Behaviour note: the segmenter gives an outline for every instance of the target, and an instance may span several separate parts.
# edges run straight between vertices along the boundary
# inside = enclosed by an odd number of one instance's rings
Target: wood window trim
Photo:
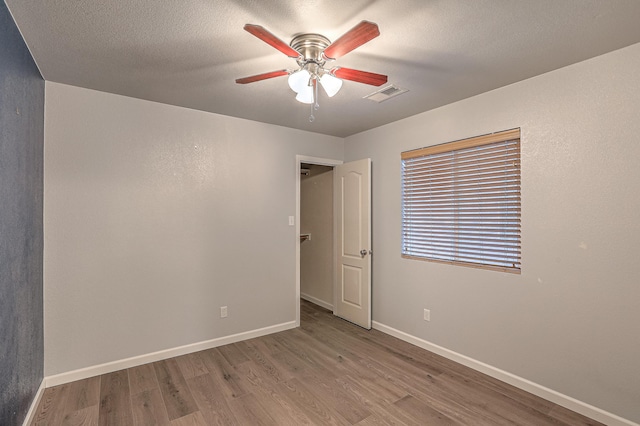
[[[496,142],[514,139],[520,139],[520,128],[500,132],[464,139],[452,142],[448,142],[428,147],[407,151],[401,153],[401,159],[403,160],[446,152],[479,146]]]

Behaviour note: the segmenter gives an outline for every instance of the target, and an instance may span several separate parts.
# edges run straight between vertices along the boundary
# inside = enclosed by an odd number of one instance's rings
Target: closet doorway
[[[308,232],[303,233],[310,234],[311,241],[301,241],[303,232],[301,227],[303,220],[301,217],[301,204],[303,176],[305,179],[308,177],[303,175],[303,170],[311,166],[323,166],[332,170],[335,166],[342,164],[343,162],[339,160],[316,157],[296,155],[296,215],[295,219],[296,229],[296,272],[296,293],[295,297],[296,315],[296,324],[300,326],[300,300],[303,296],[301,281],[301,264],[302,246],[304,245],[305,255],[308,255],[310,246],[318,240],[319,234],[314,241],[314,233]],[[335,282],[334,267],[332,262],[330,269],[330,281],[327,285],[331,289],[322,288],[321,293],[313,291],[310,295],[308,288],[308,283],[305,283],[305,289],[304,298],[314,303],[333,311],[333,290]],[[335,229],[331,229],[331,250],[327,255],[333,260],[336,248],[335,241]],[[328,296],[326,294],[332,295],[328,300],[322,300]],[[332,206],[331,216],[333,219],[333,208]],[[311,297],[317,298],[313,301]],[[305,198],[310,194],[306,193]]]
[[[300,169],[300,297],[313,303],[333,311],[334,291],[334,241],[333,166],[306,163],[302,163]]]
[[[344,164],[339,161],[297,156],[296,201],[296,257],[296,323],[300,325],[300,308],[299,299],[302,298],[331,310],[336,315],[366,329],[371,329],[371,254],[371,159],[366,158]]]
[[[334,311],[333,306],[334,302],[333,297],[335,278],[333,261],[336,249],[335,238],[335,231],[333,224],[330,233],[331,244],[329,253],[323,253],[323,259],[329,258],[331,262],[329,266],[329,282],[324,284],[310,283],[306,280],[303,288],[301,281],[302,257],[303,245],[306,264],[305,275],[308,271],[309,256],[320,244],[315,243],[325,241],[327,236],[322,236],[317,232],[309,232],[309,228],[303,232],[302,222],[307,227],[308,217],[302,218],[302,201],[303,179],[305,179],[304,186],[308,189],[313,181],[306,181],[311,175],[311,170],[307,176],[303,169],[308,169],[312,166],[318,166],[332,171],[318,180],[326,180],[329,175],[333,186],[333,167],[344,163],[340,160],[298,155],[296,159],[296,234],[298,239],[296,246],[296,297],[295,301],[296,311],[296,324],[300,326],[300,299],[303,298],[328,309]],[[318,200],[309,200],[317,190],[310,193],[307,189],[304,199],[313,203]],[[333,199],[330,200],[331,210],[330,217],[324,219],[333,221]],[[300,241],[304,238],[302,234],[310,234],[310,240]],[[333,191],[332,186],[329,195]],[[309,289],[310,285],[313,289]]]

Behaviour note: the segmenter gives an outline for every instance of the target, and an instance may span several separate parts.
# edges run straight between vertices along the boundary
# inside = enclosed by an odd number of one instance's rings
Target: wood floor
[[[547,401],[375,330],[367,331],[337,318],[323,308],[302,301],[300,328],[103,375],[46,389],[33,424],[42,425],[367,425],[596,425],[600,424]]]

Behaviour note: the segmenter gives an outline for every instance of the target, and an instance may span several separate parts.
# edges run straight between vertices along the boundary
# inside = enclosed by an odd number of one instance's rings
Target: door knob
[[[365,257],[367,253],[367,250],[366,249],[362,249],[360,252],[361,257]]]

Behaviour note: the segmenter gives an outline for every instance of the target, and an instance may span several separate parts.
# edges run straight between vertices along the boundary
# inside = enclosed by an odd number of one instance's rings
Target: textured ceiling
[[[633,44],[640,41],[640,0],[341,0],[245,0],[5,0],[8,5],[42,73],[46,80],[268,123],[344,137]],[[333,41],[363,19],[377,23],[382,35],[336,61],[336,65],[389,75],[389,82],[410,91],[379,104],[362,98],[378,88],[348,81],[333,99],[321,94],[315,122],[309,123],[309,106],[297,102],[284,77],[238,86],[235,78],[297,66],[294,61],[243,30],[244,23],[260,24],[288,43],[294,35],[306,32],[321,33]]]

